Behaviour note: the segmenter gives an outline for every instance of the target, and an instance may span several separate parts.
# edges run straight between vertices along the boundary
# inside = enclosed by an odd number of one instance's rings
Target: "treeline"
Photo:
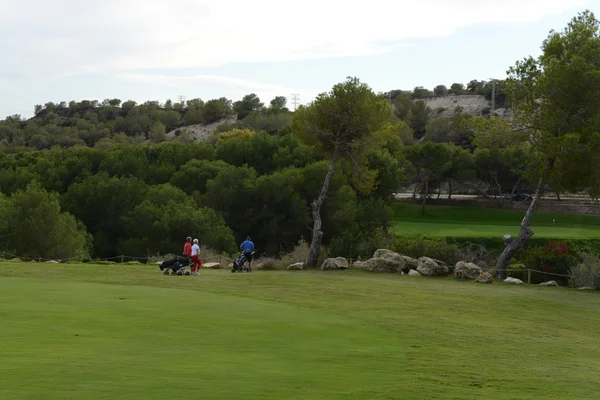
[[[4,248],[23,256],[52,258],[78,254],[96,257],[110,257],[120,254],[139,256],[176,251],[181,247],[181,239],[189,235],[197,236],[204,245],[230,253],[236,251],[236,243],[248,234],[252,236],[261,252],[275,255],[291,249],[301,237],[310,238],[310,204],[319,192],[329,163],[312,148],[304,144],[286,127],[276,135],[237,128],[220,134],[216,143],[167,143],[145,146],[123,145],[113,149],[91,148],[58,149],[0,155],[0,188],[5,197],[5,206],[13,210],[0,229]],[[364,177],[356,178],[352,163],[341,164],[333,178],[323,212],[324,242],[333,253],[354,256],[372,253],[391,224],[390,196],[400,187],[416,181],[421,191],[436,192],[441,183],[470,185],[489,191],[511,192],[524,181],[523,174],[527,164],[527,152],[517,150],[478,149],[474,151],[449,143],[424,142],[410,145],[403,144],[402,134],[411,131],[405,122],[394,120],[380,134],[381,144],[370,150],[367,169],[374,186],[364,190]],[[42,236],[44,240],[31,241],[31,234]],[[33,207],[32,215],[27,217],[28,207]],[[61,242],[63,247],[49,244]]]
[[[35,106],[35,116],[27,121],[17,114],[0,121],[0,150],[11,153],[29,150],[38,150],[56,148],[81,147],[110,148],[122,144],[160,143],[166,140],[166,134],[176,129],[174,140],[184,142],[193,139],[185,129],[177,130],[177,128],[198,124],[211,124],[224,120],[237,118],[245,127],[275,133],[283,126],[290,123],[292,114],[286,106],[286,98],[277,96],[266,107],[255,94],[249,94],[239,101],[233,102],[226,98],[213,99],[205,102],[200,99],[194,99],[181,103],[150,101],[140,104],[130,100],[123,102],[119,99],[107,99],[101,102],[93,101],[49,103]]]
[[[34,106],[34,117],[27,120],[16,114],[0,121],[0,150],[10,153],[23,151],[87,146],[108,149],[121,144],[161,143],[167,139],[167,133],[175,131],[175,141],[186,142],[193,139],[184,127],[197,124],[211,124],[228,119],[233,122],[223,124],[219,131],[229,130],[233,127],[265,131],[273,135],[291,122],[293,113],[287,108],[287,99],[282,96],[274,98],[266,106],[256,94],[249,94],[234,102],[224,97],[205,101],[198,98],[179,103],[168,100],[164,103],[149,101],[139,104],[131,100],[123,102],[119,99],[91,100],[49,103]],[[430,90],[418,87],[411,91],[394,90],[384,94],[393,104],[396,115],[407,122],[413,130],[415,139],[421,139],[425,134],[431,111],[421,99],[449,94],[478,94],[491,98],[491,82],[473,80],[466,85],[455,83],[448,88],[441,84]],[[496,102],[500,108],[504,102],[504,81],[496,81]]]
[[[251,235],[262,253],[275,255],[292,248],[302,236],[309,238],[311,217],[309,204],[320,190],[327,163],[311,148],[301,143],[290,133],[275,135],[247,130],[234,130],[221,135],[216,145],[205,143],[165,143],[148,146],[125,145],[116,149],[80,148],[50,150],[0,155],[0,182],[5,218],[0,229],[4,249],[22,256],[47,258],[73,256],[109,257],[120,254],[139,256],[179,251],[182,239],[189,235],[199,238],[203,245],[229,253],[235,252],[241,238]],[[378,229],[389,225],[390,216],[384,200],[404,181],[406,167],[410,168],[401,155],[402,143],[390,130],[385,147],[374,149],[370,157],[370,168],[381,171],[379,182],[368,194],[361,193],[360,183],[351,178],[351,165],[340,166],[331,186],[324,219],[327,243],[336,246],[355,246],[371,239]],[[62,246],[51,245],[61,242]]]

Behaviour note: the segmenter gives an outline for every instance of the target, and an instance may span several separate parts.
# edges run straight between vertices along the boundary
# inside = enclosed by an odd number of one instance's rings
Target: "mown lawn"
[[[522,211],[481,208],[466,206],[426,206],[425,214],[421,214],[421,207],[413,204],[395,203],[393,207],[394,224],[397,232],[401,234],[414,234],[419,233],[429,236],[462,237],[500,237],[506,234],[517,235],[519,230],[519,226],[524,215]],[[583,215],[536,213],[532,221],[532,227],[536,237],[574,239],[583,239],[600,238],[600,215]]]
[[[433,279],[349,272],[255,272],[251,274],[232,274],[228,271],[202,271],[202,277],[164,277],[155,266],[107,266],[38,264],[2,262],[0,268],[0,399],[13,399],[449,399],[598,399],[597,377],[600,373],[600,296],[561,288],[510,286],[497,282],[491,285]]]

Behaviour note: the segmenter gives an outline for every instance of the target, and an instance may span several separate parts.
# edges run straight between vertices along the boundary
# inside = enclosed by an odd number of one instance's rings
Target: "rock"
[[[555,281],[549,281],[541,283],[540,282],[539,286],[558,286],[557,282]]]
[[[486,283],[490,284],[493,283],[493,276],[488,272],[483,272],[482,274],[478,276],[475,280],[475,282],[482,283]]]
[[[448,267],[444,265],[440,265],[430,258],[426,257],[421,257],[418,261],[418,265],[417,270],[421,275],[433,277],[431,276],[443,276],[447,275],[449,271]]]
[[[203,264],[202,268],[217,269],[221,269],[222,267],[220,263],[216,263],[212,262],[214,263],[209,263]]]
[[[10,261],[14,261],[19,262],[22,260],[19,258],[14,258]]]
[[[588,286],[584,287],[581,287],[577,290],[595,290],[591,287],[587,287]]]
[[[466,279],[473,280],[478,278],[482,274],[482,269],[478,266],[472,263],[468,263],[463,261],[459,261],[456,265],[454,269],[454,277],[458,279]]]
[[[287,269],[288,270],[302,270],[306,269],[305,266],[306,265],[302,262],[298,262],[300,263],[295,263],[288,266]]]
[[[511,277],[509,277],[504,280],[504,283],[511,284],[516,284],[518,285],[523,284],[523,281],[519,279]]]
[[[332,258],[326,259],[323,263],[321,267],[321,270],[342,270],[349,269],[349,264],[348,260],[342,257],[338,257],[336,258]]]
[[[47,263],[51,263],[55,264],[60,263],[58,261],[54,260],[51,260],[47,261]]]
[[[157,261],[153,264],[160,265],[165,261]]]
[[[435,259],[430,259],[432,260],[436,263],[441,266],[443,265],[444,266],[448,266],[446,265],[448,264],[443,261]]]
[[[418,271],[411,269],[408,274],[410,276],[421,276],[421,275]]]
[[[402,255],[401,258],[402,262],[401,269],[404,273],[409,273],[411,269],[415,270],[415,273],[418,267],[419,263],[416,259],[406,256]]]
[[[391,273],[396,273],[400,272],[400,264],[397,262],[382,258],[372,258],[363,262],[359,261],[354,263],[353,266],[358,269],[363,270],[374,272]]]

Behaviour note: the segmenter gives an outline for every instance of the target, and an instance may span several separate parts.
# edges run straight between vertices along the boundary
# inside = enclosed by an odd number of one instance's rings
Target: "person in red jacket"
[[[191,258],[192,254],[192,239],[191,237],[187,237],[186,239],[186,243],[184,245],[183,251],[183,255],[189,257],[187,258]]]

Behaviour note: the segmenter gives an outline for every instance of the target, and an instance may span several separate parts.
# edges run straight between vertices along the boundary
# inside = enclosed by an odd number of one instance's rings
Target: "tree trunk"
[[[420,172],[420,170],[417,170],[415,181],[415,185],[413,193],[413,200],[416,200],[416,195],[418,187],[418,183]]]
[[[515,185],[514,185],[510,195],[510,200],[512,201],[517,188],[521,181],[522,177],[520,176]]]
[[[557,191],[556,194],[556,198],[557,196],[558,201],[561,201],[560,194],[561,193]]]
[[[452,195],[452,183],[450,179],[448,182],[448,189],[449,191],[448,196],[448,200],[450,200]]]
[[[540,179],[533,199],[521,223],[519,234],[516,238],[505,239],[505,247],[498,260],[495,268],[495,272],[498,277],[504,279],[506,275],[506,271],[510,261],[514,255],[527,241],[534,234],[530,227],[531,219],[543,195],[545,182],[554,164],[554,160],[548,157],[545,169]]]
[[[313,223],[312,236],[308,259],[308,266],[316,266],[319,257],[321,246],[323,233],[321,229],[322,223],[320,211],[327,195],[330,183],[335,169],[335,164],[338,157],[335,153],[331,160],[329,166],[321,191],[317,199],[312,202],[312,211]]]
[[[441,187],[442,183],[440,181],[439,183],[438,190],[437,199],[440,199],[441,193]]]
[[[421,207],[421,213],[424,214],[425,212],[425,206],[428,194],[428,186],[429,178],[428,176],[425,180],[425,185],[424,194]]]

